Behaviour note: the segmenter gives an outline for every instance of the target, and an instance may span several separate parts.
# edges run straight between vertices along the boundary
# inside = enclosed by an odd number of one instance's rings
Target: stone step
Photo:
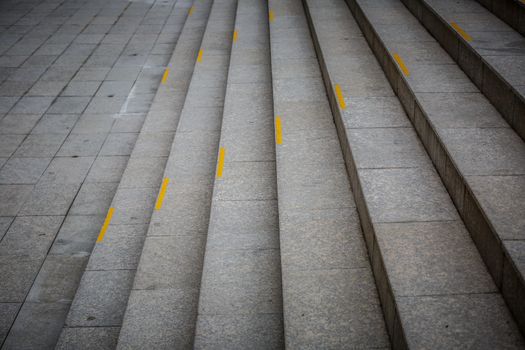
[[[399,1],[389,0],[382,6],[357,2],[354,7],[357,18],[369,42],[375,42],[372,46],[394,88],[418,133],[474,241],[494,280],[523,332],[525,328],[525,289],[523,257],[525,253],[524,234],[525,222],[522,215],[525,211],[525,144],[468,78]],[[379,16],[382,11],[396,12],[396,17],[385,25]],[[396,41],[396,35],[403,35],[404,42]]]
[[[158,349],[191,348],[193,343],[204,252],[218,148],[235,15],[236,0],[214,0],[200,47],[196,47],[197,59],[163,177],[163,183],[147,233],[130,297],[128,302],[117,349]],[[180,69],[180,65],[173,68]]]
[[[279,247],[279,232],[276,195],[275,160],[267,5],[267,1],[253,0],[243,0],[238,2],[235,24],[235,37],[232,47],[218,157],[204,261],[194,348],[199,349],[283,349],[283,335],[281,277]]]
[[[493,13],[510,26],[521,34],[525,36],[525,2],[522,0],[477,0],[480,4],[484,6]]]
[[[183,105],[211,5],[211,1],[179,1],[181,10],[187,14],[185,23],[176,46],[140,132],[107,215],[71,306],[57,346],[58,349],[105,348],[115,348],[138,264],[140,255],[158,192],[162,182],[162,175],[169,153]]]
[[[493,14],[474,0],[449,1],[435,0],[401,0],[432,35],[501,114],[522,139],[525,139],[525,78],[523,72],[525,68],[525,38],[499,19]],[[513,0],[508,3],[516,3],[516,17],[521,9],[521,14],[525,15],[525,4]],[[384,20],[371,13],[373,21],[383,24]],[[494,7],[506,6],[504,1],[496,1],[502,4]],[[396,20],[407,19],[402,14]],[[413,17],[410,22],[415,22]]]
[[[395,0],[373,1],[361,0],[345,2],[341,0],[305,0],[309,21],[340,138],[367,246],[371,256],[373,270],[393,348],[427,348],[438,347],[524,348],[523,338],[490,274],[469,234],[447,191],[432,163],[433,149],[427,154],[424,148],[426,139],[422,136],[423,145],[418,137],[421,119],[416,121],[414,130],[409,119],[413,120],[413,111],[406,101],[414,101],[404,83],[403,72],[430,91],[452,90],[454,97],[464,97],[459,92],[475,88],[466,77],[462,80],[460,71],[418,23],[405,19],[402,25],[396,22],[403,13],[410,15],[401,3]],[[412,56],[401,50],[387,51],[382,44],[390,39],[402,48],[417,40],[418,54]],[[419,70],[413,65],[416,60],[447,63],[434,69]],[[388,24],[369,23],[369,11]],[[442,112],[450,105],[450,97],[437,105]],[[458,121],[442,115],[440,121],[449,125]],[[387,77],[398,77],[394,89],[390,87]],[[402,70],[392,64],[395,53]],[[370,48],[377,52],[377,62]],[[349,8],[355,13],[357,23],[352,16]],[[385,66],[386,76],[379,63]],[[408,119],[402,106],[408,110]]]
[[[283,294],[283,310],[286,348],[295,349],[389,348],[390,344],[356,207],[351,190],[337,133],[305,14],[301,0],[270,0],[269,6],[273,19],[270,24],[273,94],[276,134],[276,159]]]

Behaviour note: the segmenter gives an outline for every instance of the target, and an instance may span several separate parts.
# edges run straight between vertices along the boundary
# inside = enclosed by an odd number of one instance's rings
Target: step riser
[[[394,58],[384,45],[357,3],[353,0],[347,0],[348,5],[362,30],[372,50],[383,68],[390,83],[400,100],[443,181],[462,218],[488,269],[506,301],[522,332],[525,332],[525,299],[520,296],[525,296],[525,282],[517,270],[487,218],[466,182],[454,164],[436,132],[429,123],[424,111],[405,79]]]
[[[476,0],[480,3],[506,23],[521,34],[525,36],[525,3],[520,0]]]
[[[466,41],[459,36],[456,30],[424,2],[420,0],[401,0],[413,14],[437,40],[448,53],[458,64],[467,75],[498,110],[513,129],[525,140],[525,100],[515,88],[508,84],[490,64],[486,63],[484,59],[478,55]],[[521,12],[525,15],[525,6],[520,6]],[[510,0],[511,3],[516,1]]]

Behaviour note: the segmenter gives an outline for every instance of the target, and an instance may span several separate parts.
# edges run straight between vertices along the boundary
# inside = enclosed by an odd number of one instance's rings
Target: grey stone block
[[[43,173],[51,161],[51,158],[10,158],[0,171],[0,184],[35,184]]]
[[[42,114],[46,111],[53,101],[53,97],[42,97],[28,96],[20,99],[16,104],[11,111],[12,113],[29,114]]]
[[[73,128],[80,116],[77,114],[44,114],[36,125],[31,132],[33,134],[40,134],[61,133],[68,134]]]
[[[124,270],[114,270],[112,271],[86,271],[83,275],[80,285],[70,309],[66,322],[66,327],[88,327],[93,326],[102,327],[121,326],[126,304],[132,284],[134,271]]]
[[[110,205],[118,186],[118,183],[87,183],[83,184],[72,205],[69,212],[72,215],[105,215]]]
[[[147,225],[110,225],[107,231],[103,241],[97,243],[94,248],[88,265],[86,270],[132,270],[136,269],[142,252],[142,248],[147,229]]]
[[[117,349],[133,349],[137,347],[143,348],[170,349],[175,347],[190,348],[193,342],[193,337],[187,335],[194,333],[194,311],[197,306],[198,289],[183,290],[175,289],[166,289],[164,290],[133,290],[129,299],[123,326],[120,335]],[[146,338],[143,334],[147,334]]]
[[[50,183],[48,184],[42,184],[35,186],[29,197],[23,206],[20,212],[21,215],[66,215],[72,202],[76,195],[81,185],[73,184],[64,184]]]
[[[81,348],[87,350],[112,350],[117,346],[118,336],[120,327],[81,327],[77,328],[64,328],[56,345],[56,349],[65,350],[71,350]]]
[[[24,141],[20,146],[15,153],[14,152],[15,157],[53,157],[61,146],[67,135],[61,134],[30,134]]]
[[[131,154],[134,146],[137,139],[137,133],[110,133],[106,139],[101,149],[99,154],[103,156],[127,156]]]
[[[81,134],[71,133],[67,138],[56,155],[60,157],[64,156],[68,157],[89,156],[96,156],[101,148],[107,136],[106,134]]]
[[[148,236],[145,241],[143,250],[134,283],[134,289],[147,290],[155,290],[177,288],[181,288],[195,290],[200,287],[203,254],[206,241],[206,236],[202,235],[184,236]]]
[[[405,169],[359,169],[364,195],[367,201],[371,217],[374,222],[432,221],[441,220],[457,220],[458,216],[452,203],[435,172],[430,169],[419,168],[415,169],[409,168]]]
[[[41,116],[40,114],[7,114],[0,122],[0,134],[28,134],[39,120]]]
[[[33,188],[33,185],[0,185],[0,216],[16,216],[22,206],[29,196]]]
[[[94,157],[55,157],[52,161],[48,168],[47,168],[39,182],[39,185],[44,184],[71,184],[80,185],[84,180],[90,168],[94,161]]]
[[[15,349],[19,348],[30,349],[52,348],[56,343],[62,329],[62,321],[66,316],[69,306],[67,303],[38,303],[26,302],[22,307],[12,327],[8,336],[3,345],[4,349]]]
[[[126,167],[129,157],[125,156],[98,156],[95,160],[87,176],[85,181],[89,183],[92,182],[119,182],[124,171]]]
[[[515,349],[523,347],[523,341],[500,295],[496,294],[472,294],[468,295],[444,296],[409,297],[400,299],[398,306],[408,345],[416,348],[440,344],[448,348],[453,347],[459,347],[463,344],[468,343],[480,348],[504,348]]]
[[[373,276],[367,268],[358,269],[335,269],[307,271],[283,271],[284,321],[286,325],[286,346],[293,348],[344,348],[350,345],[357,348],[362,347],[388,347],[389,343],[375,290]]]

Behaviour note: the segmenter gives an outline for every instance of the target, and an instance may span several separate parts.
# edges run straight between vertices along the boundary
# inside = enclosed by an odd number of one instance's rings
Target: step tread
[[[283,281],[283,306],[286,347],[291,348],[360,348],[365,347],[386,348],[390,345],[361,229],[343,159],[341,148],[323,83],[301,0],[283,1],[269,1],[269,8],[274,14],[274,19],[270,24],[274,110],[280,141],[277,145],[277,172],[282,275]]]

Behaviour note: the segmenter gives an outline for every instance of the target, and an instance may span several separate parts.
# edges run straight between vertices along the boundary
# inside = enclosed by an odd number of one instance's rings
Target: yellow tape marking
[[[199,51],[197,59],[197,62],[201,62],[202,61],[203,51],[202,49],[200,50]]]
[[[471,36],[460,27],[457,23],[453,22],[450,23],[450,24],[463,38],[464,39],[469,42],[473,40]]]
[[[217,174],[217,178],[222,178],[224,165],[226,151],[224,147],[221,147],[219,153],[218,165]]]
[[[110,208],[109,208],[108,212],[102,227],[97,239],[97,243],[101,242],[103,240],[114,213],[114,208],[112,207]]]
[[[160,189],[158,197],[156,203],[155,208],[156,210],[160,210],[162,207],[166,192],[169,182],[170,181],[169,178],[164,178],[163,182]]]
[[[194,10],[194,6],[191,6],[189,10],[188,15],[191,16],[192,15]]]
[[[161,83],[164,84],[165,84],[169,75],[169,70],[170,72],[169,68],[166,68],[162,77]]]
[[[395,53],[393,56],[395,60],[399,66],[403,73],[406,77],[410,76],[410,73],[403,60],[400,56],[399,54]]]
[[[275,119],[276,137],[276,143],[280,145],[281,143],[282,145],[282,131],[281,118],[278,116],[277,115]]]
[[[273,22],[275,19],[275,15],[273,10],[271,8],[269,11],[269,18],[270,22]]]
[[[234,43],[237,42],[238,38],[238,32],[236,29],[233,33],[233,41]]]
[[[340,108],[344,110],[346,108],[346,104],[343,96],[341,88],[339,84],[336,84],[335,87],[335,89],[338,100],[340,107]]]

